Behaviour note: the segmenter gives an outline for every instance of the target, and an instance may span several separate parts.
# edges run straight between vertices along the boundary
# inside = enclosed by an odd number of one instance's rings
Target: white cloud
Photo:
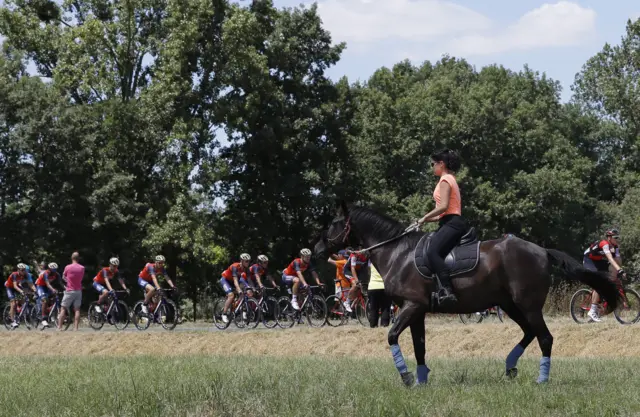
[[[342,41],[364,43],[370,43],[382,40],[407,40],[419,42],[433,41],[443,36],[469,33],[490,28],[491,22],[486,16],[450,1],[438,0],[321,0],[318,6],[324,25],[331,33],[335,42]]]
[[[524,14],[519,20],[501,32],[487,35],[481,34],[467,35],[456,39],[450,42],[447,49],[454,55],[482,55],[495,54],[513,50],[530,50],[535,48],[576,46],[584,43],[595,35],[595,28],[596,12],[591,9],[582,7],[576,3],[564,1],[553,4],[545,4]]]

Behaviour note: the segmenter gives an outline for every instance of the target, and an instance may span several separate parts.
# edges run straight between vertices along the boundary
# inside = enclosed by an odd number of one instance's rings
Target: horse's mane
[[[370,208],[358,206],[352,206],[349,211],[349,215],[354,223],[363,224],[371,231],[382,238],[389,238],[399,235],[404,232],[405,228],[401,223],[387,215],[378,212]]]

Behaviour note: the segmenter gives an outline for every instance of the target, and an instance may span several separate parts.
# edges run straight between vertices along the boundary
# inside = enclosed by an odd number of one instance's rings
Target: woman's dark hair
[[[460,169],[461,165],[460,157],[453,151],[449,149],[443,149],[438,151],[431,154],[431,159],[435,162],[444,162],[445,167],[450,171],[456,172]]]

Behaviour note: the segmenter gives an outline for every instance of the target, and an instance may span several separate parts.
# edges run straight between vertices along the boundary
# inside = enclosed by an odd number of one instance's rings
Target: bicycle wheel
[[[136,328],[141,331],[148,329],[152,321],[149,314],[145,314],[142,310],[143,302],[139,301],[134,305],[133,310],[132,320]]]
[[[31,309],[30,316],[31,314],[30,320],[33,326],[36,330],[42,330],[45,328],[41,326],[41,308],[36,307]]]
[[[353,310],[359,323],[366,328],[370,326],[369,322],[366,308],[366,304],[367,300],[363,297],[357,297],[354,304],[353,301],[351,307]]]
[[[640,319],[640,295],[634,290],[629,288],[625,288],[626,302],[620,304],[614,311],[614,315],[618,322],[625,325],[628,324],[636,324]]]
[[[57,328],[58,325],[58,319],[60,311],[59,307],[56,305],[54,305],[49,313],[49,321],[54,323]],[[62,330],[67,330],[72,323],[73,319],[70,313],[69,309],[65,308],[66,314],[65,319],[62,325]]]
[[[289,297],[283,296],[278,299],[278,312],[279,312],[277,320],[279,327],[283,328],[290,328],[294,325],[297,318],[297,313],[291,305]]]
[[[27,330],[31,330],[33,326],[32,317],[32,311],[35,309],[29,305],[29,307],[27,307],[23,306],[23,311],[20,316],[20,322],[24,325]]]
[[[592,320],[587,315],[590,309],[591,303],[591,290],[587,289],[579,289],[572,297],[570,303],[570,312],[571,316],[576,323],[580,324],[584,324],[589,322]]]
[[[222,319],[222,314],[224,310],[224,306],[227,298],[219,298],[214,302],[213,311],[213,320],[215,327],[221,330],[225,329],[229,326],[231,321],[229,316],[233,313],[229,312],[227,315],[227,322],[225,323]]]
[[[235,323],[238,328],[247,328],[252,329],[256,327],[261,320],[260,317],[260,309],[257,300],[249,296],[242,304],[239,311],[236,311],[235,317]]]
[[[123,301],[119,300],[114,304],[109,313],[110,317],[113,324],[118,330],[123,330],[127,327],[130,322],[130,317],[128,307]]]
[[[89,306],[88,311],[88,316],[89,326],[93,329],[97,331],[103,327],[105,322],[103,313],[97,311],[98,303],[93,301]]]
[[[323,297],[319,295],[313,295],[305,309],[305,315],[307,316],[307,320],[310,326],[315,327],[321,327],[325,324],[327,317],[327,306]]]
[[[499,306],[496,306],[495,309],[495,314],[499,321],[502,323],[504,322],[504,316],[503,312]]]
[[[159,309],[159,313],[160,323],[165,330],[172,330],[176,327],[177,323],[177,308],[174,302],[170,299],[166,299],[162,304]]]
[[[482,313],[478,312],[474,313],[464,314],[459,314],[460,321],[464,324],[469,324],[480,323],[482,322],[484,318]]]
[[[12,322],[12,320],[10,317],[10,306],[8,303],[3,310],[3,319],[4,325],[7,330],[12,330],[11,326]]]
[[[277,298],[270,296],[265,298],[261,306],[261,316],[262,322],[266,328],[273,328],[277,326],[277,320],[279,313],[279,308]]]
[[[332,295],[327,297],[325,302],[327,306],[327,324],[333,327],[336,327],[344,324],[346,320],[346,311],[344,306],[340,298],[336,295]]]

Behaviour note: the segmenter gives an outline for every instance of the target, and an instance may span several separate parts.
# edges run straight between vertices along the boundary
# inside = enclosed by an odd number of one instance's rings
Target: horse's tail
[[[610,280],[604,273],[592,271],[585,268],[571,256],[563,252],[553,249],[546,249],[550,262],[561,267],[565,274],[565,278],[572,280],[577,280],[595,289],[608,303],[612,309],[616,308],[618,301],[619,293],[617,284]]]

